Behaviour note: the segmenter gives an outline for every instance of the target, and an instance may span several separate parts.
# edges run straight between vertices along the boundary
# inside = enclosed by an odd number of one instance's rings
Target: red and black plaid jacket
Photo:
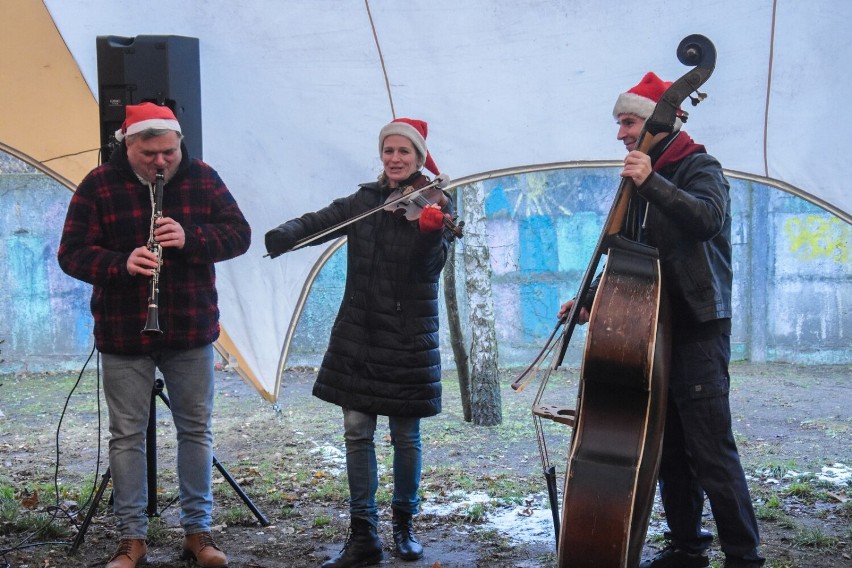
[[[140,334],[146,320],[150,278],[130,275],[125,265],[132,250],[147,243],[152,212],[151,187],[140,182],[132,170],[126,156],[126,147],[120,150],[113,152],[110,162],[95,169],[81,182],[70,202],[58,251],[58,259],[63,272],[93,285],[91,301],[96,345],[100,352],[126,355],[147,353],[159,348],[186,349],[209,344],[219,337],[219,325],[214,263],[238,256],[248,249],[251,236],[250,228],[235,200],[215,170],[200,160],[190,159],[183,146],[184,156],[176,174],[163,188],[163,216],[175,219],[187,233],[184,249],[163,248],[159,287],[159,325],[164,333],[154,338]]]

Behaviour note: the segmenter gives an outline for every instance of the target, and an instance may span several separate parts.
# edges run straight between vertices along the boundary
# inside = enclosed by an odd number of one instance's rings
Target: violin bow
[[[447,180],[439,176],[428,184],[408,192],[393,200],[385,202],[380,205],[324,230],[299,240],[296,243],[293,247],[283,252],[290,252],[301,249],[309,244],[335,232],[340,229],[363,219],[382,210],[391,205],[402,202],[418,195],[422,192],[432,187],[439,186]],[[274,258],[283,253],[273,255],[268,252],[264,257]]]

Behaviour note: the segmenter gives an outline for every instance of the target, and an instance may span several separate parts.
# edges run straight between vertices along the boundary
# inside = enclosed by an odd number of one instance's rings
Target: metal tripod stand
[[[147,517],[158,517],[161,513],[157,506],[157,467],[156,444],[156,401],[158,397],[170,409],[169,400],[163,392],[164,382],[158,378],[155,382],[150,403],[150,409],[146,433],[146,454],[148,497],[148,503],[146,509]],[[83,542],[88,528],[111,478],[110,468],[107,468],[103,475],[99,486],[82,524],[70,548],[70,552],[75,552]],[[267,526],[271,523],[259,510],[214,455],[211,463],[219,472],[251,511],[262,526]],[[179,497],[174,497],[163,509],[167,508]]]

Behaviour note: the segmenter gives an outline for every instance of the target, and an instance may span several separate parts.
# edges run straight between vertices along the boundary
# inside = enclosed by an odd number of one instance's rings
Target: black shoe
[[[393,536],[395,544],[395,551],[398,556],[404,560],[415,560],[420,559],[423,555],[423,548],[417,539],[413,531],[412,514],[393,509]]]
[[[368,520],[354,517],[351,519],[349,535],[343,548],[338,555],[322,564],[320,568],[355,568],[379,564],[383,560],[382,543],[378,536],[376,528]]]
[[[676,548],[671,545],[669,545],[652,559],[644,561],[640,564],[640,568],[701,568],[708,567],[710,563],[708,557],[704,552],[698,553],[692,553]]]

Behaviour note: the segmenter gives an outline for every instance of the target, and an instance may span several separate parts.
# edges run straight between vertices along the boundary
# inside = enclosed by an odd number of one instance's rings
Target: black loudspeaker
[[[200,85],[199,45],[197,37],[141,35],[134,37],[98,36],[96,40],[97,52],[100,121],[101,163],[108,162],[111,152],[120,145],[115,139],[115,133],[121,126],[125,118],[125,106],[145,102],[154,102],[171,108],[181,126],[185,144],[191,157],[202,159],[202,143]]]

